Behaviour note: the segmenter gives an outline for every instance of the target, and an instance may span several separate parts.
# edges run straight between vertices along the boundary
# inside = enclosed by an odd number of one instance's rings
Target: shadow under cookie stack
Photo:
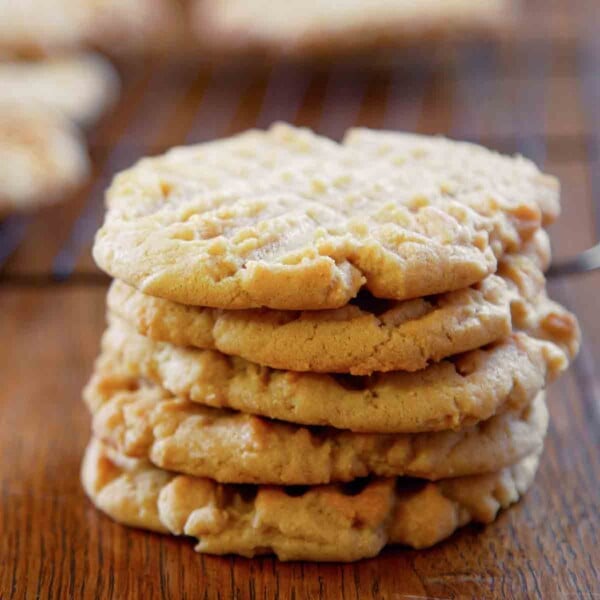
[[[376,555],[389,543],[421,548],[438,543],[469,522],[488,523],[525,493],[534,480],[548,423],[544,389],[567,367],[579,348],[579,330],[574,316],[547,297],[544,274],[551,256],[545,227],[559,214],[559,184],[523,158],[502,156],[475,145],[399,133],[351,130],[340,144],[301,129],[278,123],[266,131],[251,131],[229,139],[171,151],[164,156],[143,160],[116,178],[107,195],[107,217],[93,247],[97,264],[115,278],[108,295],[108,325],[94,373],[83,395],[93,417],[93,436],[81,467],[84,487],[95,505],[120,523],[198,539],[198,552],[249,555],[275,553],[280,559],[351,561]]]

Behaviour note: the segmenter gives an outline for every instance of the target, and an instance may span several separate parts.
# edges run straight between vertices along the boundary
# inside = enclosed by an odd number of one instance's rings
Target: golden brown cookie
[[[307,487],[242,486],[219,484],[209,479],[178,475],[157,468],[144,461],[123,458],[93,439],[86,452],[82,467],[82,482],[89,497],[98,508],[121,523],[165,533],[198,537],[197,551],[214,554],[239,554],[250,557],[260,554],[275,553],[280,560],[352,561],[376,555],[387,544],[402,544],[418,548],[428,547],[448,537],[458,528],[470,522],[491,523],[500,510],[517,501],[531,485],[539,462],[539,455],[533,455],[495,473],[430,482],[400,478],[356,481],[350,484]]]
[[[548,235],[540,229],[524,249],[525,255],[507,255],[500,261],[499,272],[503,278],[492,275],[472,287],[436,296],[405,301],[383,301],[363,292],[348,305],[340,309],[295,312],[260,309],[231,311],[187,306],[144,294],[117,280],[110,289],[107,300],[109,310],[129,323],[140,333],[158,341],[166,341],[176,345],[212,349],[272,368],[317,372],[344,372],[359,375],[395,370],[414,371],[447,357],[483,346],[511,333],[511,308],[515,315],[515,329],[535,330],[536,337],[553,334],[552,328],[546,335],[542,330],[547,327],[549,314],[574,321],[574,317],[548,300],[545,294],[545,281],[542,271],[549,261]]]
[[[511,311],[513,328],[526,331],[535,338],[551,341],[560,347],[570,359],[574,359],[579,350],[581,335],[579,325],[575,316],[559,304],[551,300],[547,294],[545,276],[529,257],[520,255],[510,255],[500,264],[498,272],[508,284],[511,295]]]
[[[162,157],[143,160],[116,178],[107,195],[108,213],[94,245],[94,256],[101,268],[143,292],[185,304],[227,308],[325,309],[344,306],[364,288],[375,296],[402,300],[461,289],[480,281],[496,269],[496,255],[520,249],[542,223],[542,207],[558,201],[558,184],[525,159],[505,157],[474,145],[410,135],[400,151],[389,154],[373,152],[371,141],[339,144],[305,130],[279,124],[266,131],[252,131],[224,140],[171,151]]]
[[[472,287],[431,297],[402,301],[386,301],[377,299],[364,292],[343,308],[318,311],[286,311],[266,309],[224,310],[187,306],[147,295],[117,280],[111,286],[107,300],[108,309],[123,318],[145,336],[177,345],[213,349],[274,368],[302,371],[368,374],[377,371],[403,370],[415,371],[443,358],[482,346],[508,335],[511,331],[510,293],[504,281],[492,275]]]
[[[546,384],[564,370],[568,363],[567,356],[553,343],[535,339],[523,333],[516,333],[500,342],[432,365],[423,371],[378,373],[370,377],[361,377],[281,371],[259,366],[240,358],[227,356],[215,351],[182,348],[141,336],[123,321],[113,316],[103,339],[98,369],[107,370],[118,376],[149,379],[180,398],[215,407],[226,408],[306,425],[326,425],[356,431],[390,433],[436,431],[464,427],[489,418],[500,411],[521,408],[530,402]]]
[[[232,411],[211,408],[176,398],[158,386],[145,381],[119,377],[107,371],[97,371],[84,391],[84,398],[93,416],[93,432],[96,437],[125,456],[149,460],[160,468],[195,476],[208,477],[224,483],[253,483],[286,485],[305,484],[309,485],[351,480],[373,474],[386,477],[403,475],[434,480],[497,471],[542,448],[548,420],[543,393],[521,410],[509,411],[462,430],[414,434],[361,434],[329,428],[307,428]]]

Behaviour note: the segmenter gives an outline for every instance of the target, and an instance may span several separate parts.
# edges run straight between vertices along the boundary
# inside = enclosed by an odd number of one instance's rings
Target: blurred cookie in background
[[[178,0],[67,0],[67,3],[78,2],[84,5],[86,14],[87,28],[85,41],[111,55],[170,53],[178,52],[184,38],[184,19],[181,5]]]
[[[89,161],[84,141],[76,126],[60,113],[46,106],[29,102],[17,103],[0,103],[0,215],[10,212],[30,210],[56,201],[83,183],[89,172]]]
[[[39,102],[60,112],[66,117],[82,125],[89,125],[99,118],[117,99],[119,88],[119,79],[115,69],[110,62],[100,55],[91,53],[54,57],[43,60],[29,61],[0,62],[0,103],[5,104],[9,102],[20,103]]]
[[[245,52],[301,58],[320,58],[392,49],[433,41],[494,37],[503,30],[511,20],[515,3],[511,0],[442,0],[422,0],[418,2],[407,0],[339,0],[332,2],[316,0],[194,0],[192,21],[199,43],[208,48],[224,54],[240,54]]]
[[[85,14],[82,9],[84,2],[79,2],[72,0],[0,0],[0,54],[4,56],[39,56],[49,51],[75,47],[81,43],[85,26]]]
[[[179,12],[179,4],[172,0],[0,0],[0,55],[7,57],[33,57],[45,56],[51,53],[84,46],[96,47],[112,54],[148,52],[158,48],[164,48],[177,39],[176,33],[182,22]]]
[[[99,54],[82,53],[31,60],[17,60],[0,63],[0,216],[14,211],[28,211],[47,204],[63,200],[86,179],[90,169],[85,139],[79,127],[91,125],[116,102],[120,86],[117,72],[110,62]]]

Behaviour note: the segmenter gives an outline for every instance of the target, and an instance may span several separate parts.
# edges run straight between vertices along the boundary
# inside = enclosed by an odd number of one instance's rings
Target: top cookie
[[[106,221],[96,238],[93,255],[102,269],[146,293],[185,304],[227,308],[323,309],[344,306],[363,286],[378,298],[407,299],[463,288],[481,280],[496,269],[496,257],[519,246],[539,228],[548,196],[558,204],[558,186],[554,179],[543,176],[530,161],[505,157],[474,145],[400,134],[379,134],[384,148],[389,146],[387,139],[405,141],[402,147],[385,153],[351,136],[341,145],[305,130],[279,124],[266,131],[253,131],[225,140],[173,150],[162,157],[143,160],[117,177],[108,192]]]
[[[195,0],[194,24],[201,42],[229,53],[252,50],[291,56],[325,56],[403,46],[424,39],[454,38],[494,32],[504,24],[511,12],[512,3],[507,0],[455,0],[451,2],[438,2],[434,0],[422,0],[415,2],[396,0],[338,0],[334,2],[321,2],[302,0],[288,0],[284,2],[277,0]]]

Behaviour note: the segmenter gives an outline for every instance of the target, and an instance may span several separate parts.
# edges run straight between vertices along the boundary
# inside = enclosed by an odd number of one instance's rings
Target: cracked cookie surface
[[[542,449],[548,418],[543,392],[522,409],[503,413],[463,430],[415,434],[363,434],[329,428],[308,428],[233,411],[211,408],[176,398],[158,386],[145,381],[119,377],[108,371],[97,371],[84,391],[84,398],[92,414],[94,435],[106,445],[131,458],[147,459],[160,468],[195,476],[208,477],[221,482],[296,485],[310,485],[349,480],[373,474],[388,477],[402,475],[433,480],[496,471]]]
[[[107,298],[107,305],[112,312],[119,315],[144,335],[177,345],[213,349],[273,368],[317,372],[347,372],[359,375],[380,371],[400,370],[413,371],[424,368],[431,362],[490,343],[509,334],[511,330],[510,293],[505,283],[497,276],[490,276],[475,286],[437,296],[404,301],[381,301],[363,292],[347,306],[337,309],[317,311],[282,311],[263,309],[229,311],[187,306],[146,295],[119,281],[113,282]]]
[[[496,269],[496,258],[507,251],[517,251],[553,213],[547,206],[558,207],[559,184],[525,159],[505,157],[475,145],[403,134],[351,133],[341,145],[304,130],[277,123],[267,131],[250,131],[232,138],[171,151],[161,157],[146,159],[117,176],[107,195],[108,215],[95,240],[94,256],[101,269],[146,293],[184,304],[236,309],[264,307],[296,310],[344,307],[363,287],[376,297],[403,300],[461,289],[482,280]],[[373,149],[372,136],[381,136],[381,148]],[[396,148],[386,136],[403,141]]]
[[[146,462],[124,458],[93,439],[85,454],[81,472],[83,485],[92,502],[101,510],[120,523],[166,533],[198,538],[197,551],[215,554],[240,554],[244,556],[273,553],[281,560],[351,561],[377,555],[386,544],[401,544],[419,548],[431,546],[448,537],[458,528],[470,522],[491,523],[499,511],[517,501],[531,485],[540,459],[536,453],[495,473],[428,482],[403,478],[356,481],[350,484],[307,487],[243,486],[219,484],[209,479],[179,475],[159,469]]]
[[[549,313],[555,308],[545,297],[545,282],[542,270],[549,261],[548,237],[541,229],[527,245],[523,255],[508,254],[500,261],[499,272],[468,288],[435,296],[405,301],[384,301],[363,292],[348,305],[339,309],[315,311],[278,311],[270,309],[239,310],[233,311],[187,306],[144,294],[118,280],[113,282],[107,298],[108,309],[129,323],[140,333],[153,339],[178,345],[218,350],[269,367],[297,371],[349,373],[359,375],[396,370],[416,371],[444,358],[483,346],[511,333],[511,312],[515,312],[515,326],[520,329],[534,328],[540,338],[543,327],[534,324],[543,309]],[[554,315],[561,315],[561,310],[554,310]]]
[[[523,333],[515,333],[499,342],[432,365],[422,371],[377,373],[369,377],[360,377],[275,370],[214,351],[183,348],[143,337],[117,317],[111,316],[109,326],[103,338],[101,355],[97,364],[98,369],[108,369],[117,375],[149,379],[180,398],[215,407],[226,408],[306,425],[326,425],[355,431],[392,433],[434,431],[464,427],[489,418],[501,410],[522,407],[529,403],[545,385],[568,366],[567,354],[552,342],[534,339]]]

